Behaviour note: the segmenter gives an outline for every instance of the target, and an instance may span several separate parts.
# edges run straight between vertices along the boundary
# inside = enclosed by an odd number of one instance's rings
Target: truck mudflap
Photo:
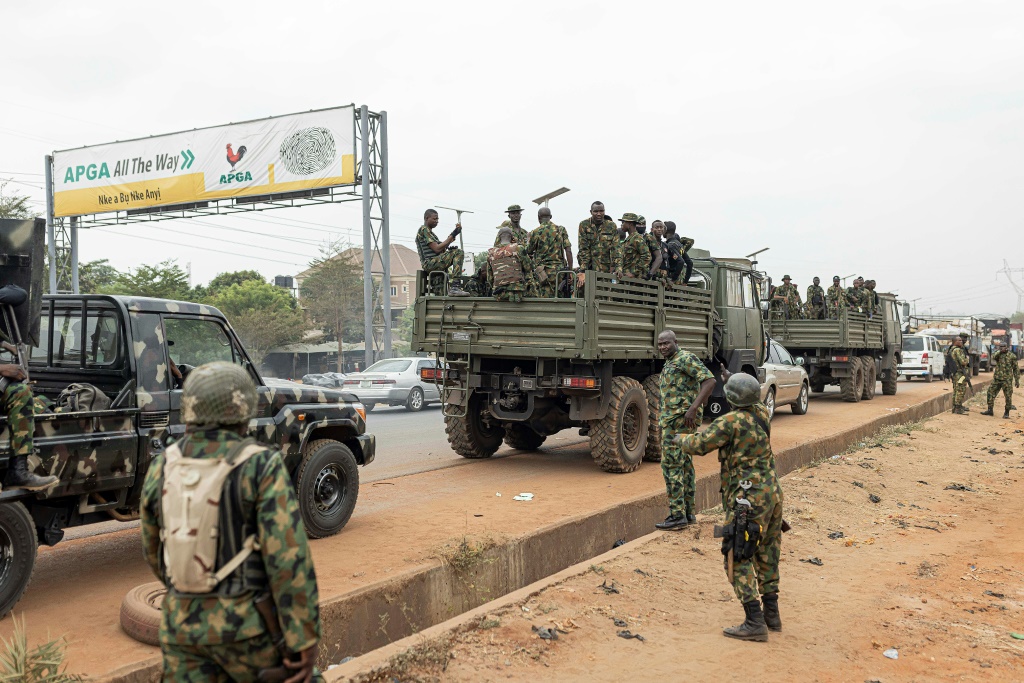
[[[363,454],[363,466],[368,465],[375,459],[375,435],[370,433],[366,433],[355,437]]]

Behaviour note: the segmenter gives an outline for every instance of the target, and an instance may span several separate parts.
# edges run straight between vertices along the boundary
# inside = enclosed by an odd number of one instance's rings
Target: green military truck
[[[788,319],[769,313],[765,324],[768,335],[786,348],[807,370],[812,392],[821,393],[827,385],[838,385],[843,400],[850,402],[874,399],[877,381],[881,381],[883,395],[893,395],[897,393],[898,368],[902,353],[902,326],[894,295],[880,293],[881,311],[873,316],[843,308],[837,320]]]
[[[664,329],[674,329],[680,345],[713,367],[718,362],[756,376],[765,354],[758,295],[760,276],[745,259],[714,259],[698,250],[690,286],[668,289],[656,282],[586,271],[586,285],[577,297],[549,299],[527,298],[521,303],[500,302],[492,298],[435,296],[427,292],[445,291],[419,272],[412,350],[437,354],[438,368],[423,370],[423,379],[439,384],[449,444],[465,458],[488,458],[504,443],[515,449],[535,450],[551,435],[574,426],[590,436],[592,458],[608,472],[631,472],[645,460],[660,461],[661,453],[657,414],[660,403],[658,380],[663,361],[656,349],[656,337]],[[720,390],[713,404],[721,412],[724,402]]]
[[[217,360],[239,363],[249,371],[259,390],[258,416],[250,422],[250,435],[281,450],[296,487],[307,533],[315,539],[337,533],[349,520],[358,496],[359,466],[371,463],[375,454],[375,436],[367,433],[363,406],[350,394],[261,377],[225,317],[217,309],[193,303],[120,296],[80,295],[41,296],[43,221],[0,221],[0,268],[5,284],[16,284],[30,293],[26,305],[0,307],[0,332],[6,340],[0,363],[16,363],[27,369],[34,394],[59,402],[68,385],[87,383],[103,393],[98,403],[36,414],[34,453],[28,465],[35,473],[57,475],[59,483],[47,491],[3,490],[0,494],[0,616],[9,612],[28,586],[38,542],[53,546],[63,538],[65,528],[109,520],[128,521],[138,519],[141,490],[151,458],[185,430],[180,418],[181,382],[196,365]],[[0,420],[0,482],[9,464],[10,435],[5,414]]]

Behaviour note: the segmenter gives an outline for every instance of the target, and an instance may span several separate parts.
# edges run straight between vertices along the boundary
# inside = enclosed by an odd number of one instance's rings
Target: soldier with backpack
[[[292,484],[279,451],[272,450],[245,436],[258,402],[255,384],[243,367],[229,362],[214,362],[193,369],[186,378],[181,397],[181,414],[187,434],[152,460],[142,492],[141,523],[145,559],[168,589],[163,602],[160,635],[165,681],[212,681],[253,680],[295,683],[321,679],[314,666],[321,632],[316,577],[308,542]]]

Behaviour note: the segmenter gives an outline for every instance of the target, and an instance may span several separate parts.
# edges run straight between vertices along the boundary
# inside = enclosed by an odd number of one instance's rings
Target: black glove
[[[450,236],[453,238],[457,237],[461,232],[463,227],[459,226],[452,231],[452,232]]]

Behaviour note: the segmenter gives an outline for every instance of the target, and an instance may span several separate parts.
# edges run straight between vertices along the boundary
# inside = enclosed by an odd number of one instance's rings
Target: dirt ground
[[[1010,634],[1024,634],[1024,527],[1019,520],[1024,491],[1024,422],[1016,411],[1012,420],[980,416],[983,404],[974,398],[969,416],[944,415],[902,428],[890,428],[847,453],[792,473],[784,479],[785,516],[794,529],[783,537],[780,601],[784,629],[766,644],[738,642],[722,637],[720,628],[741,622],[743,611],[726,580],[719,545],[710,532],[721,515],[703,514],[697,529],[665,533],[608,562],[597,559],[587,572],[548,588],[524,602],[495,611],[459,632],[397,657],[390,671],[378,672],[371,681],[520,681],[729,680],[741,677],[762,681],[1024,681],[1024,643]],[[557,630],[555,642],[538,638],[539,627]],[[643,641],[616,636],[625,630],[643,636]],[[882,654],[893,648],[898,660]]]

